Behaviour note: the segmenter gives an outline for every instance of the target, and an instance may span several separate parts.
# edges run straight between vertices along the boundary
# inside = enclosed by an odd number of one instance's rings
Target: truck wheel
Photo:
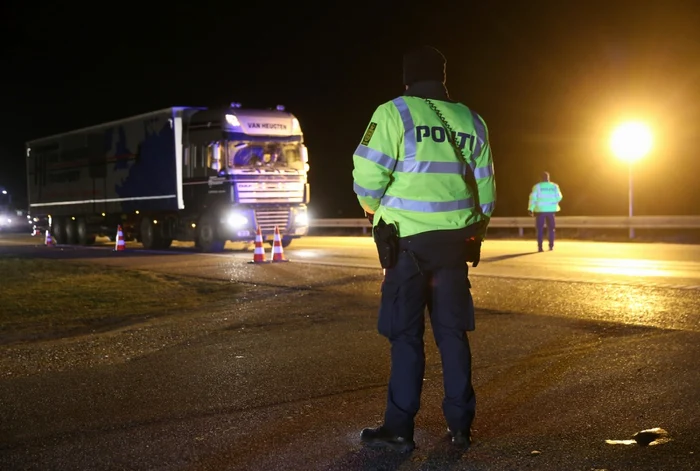
[[[80,217],[77,222],[77,240],[80,245],[92,245],[95,241],[96,237],[95,234],[89,234],[86,220]]]
[[[197,225],[197,244],[196,244],[200,251],[205,252],[219,252],[223,251],[226,241],[218,238],[214,219],[208,215],[204,215]]]
[[[51,234],[57,244],[64,244],[66,240],[65,227],[63,218],[53,218],[51,226]]]
[[[149,250],[161,248],[158,246],[159,238],[155,226],[152,221],[150,217],[145,217],[141,219],[140,230],[140,238],[144,248]]]
[[[76,221],[66,217],[65,222],[65,234],[66,232],[65,243],[68,244],[73,245],[78,242],[78,238]]]

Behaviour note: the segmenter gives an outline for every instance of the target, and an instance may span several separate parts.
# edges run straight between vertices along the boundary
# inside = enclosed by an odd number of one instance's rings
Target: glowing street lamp
[[[611,149],[616,157],[628,163],[629,185],[628,183],[629,197],[629,209],[630,225],[633,212],[633,164],[648,154],[652,148],[653,138],[650,128],[646,124],[639,122],[627,122],[618,126],[611,135],[610,144]],[[629,238],[634,238],[634,228],[630,226],[629,231]]]

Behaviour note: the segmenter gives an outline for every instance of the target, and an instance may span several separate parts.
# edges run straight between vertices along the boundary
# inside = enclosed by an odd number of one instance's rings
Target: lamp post
[[[610,142],[611,148],[616,157],[628,163],[628,199],[629,231],[629,238],[633,239],[635,235],[632,219],[633,215],[633,164],[648,154],[651,149],[653,140],[651,131],[646,124],[639,122],[627,122],[621,124],[613,131]]]

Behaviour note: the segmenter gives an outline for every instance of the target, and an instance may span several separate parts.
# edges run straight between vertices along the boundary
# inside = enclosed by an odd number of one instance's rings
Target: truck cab
[[[303,142],[303,134],[297,118],[279,107],[275,110],[252,110],[233,107],[223,110],[205,110],[194,113],[183,130],[183,192],[184,206],[200,214],[209,216],[196,223],[215,226],[203,228],[195,236],[196,245],[216,248],[226,241],[251,241],[259,227],[265,239],[272,239],[276,226],[282,235],[282,245],[287,246],[293,239],[306,235],[308,231],[307,205],[309,201],[309,189],[307,174],[309,170],[308,151]]]

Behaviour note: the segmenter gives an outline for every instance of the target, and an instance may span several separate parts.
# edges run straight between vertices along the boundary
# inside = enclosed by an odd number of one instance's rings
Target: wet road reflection
[[[660,445],[672,441],[667,431],[661,428],[657,427],[651,429],[643,430],[633,435],[632,439],[620,440],[606,440],[606,444],[617,445],[629,445],[652,446]]]

